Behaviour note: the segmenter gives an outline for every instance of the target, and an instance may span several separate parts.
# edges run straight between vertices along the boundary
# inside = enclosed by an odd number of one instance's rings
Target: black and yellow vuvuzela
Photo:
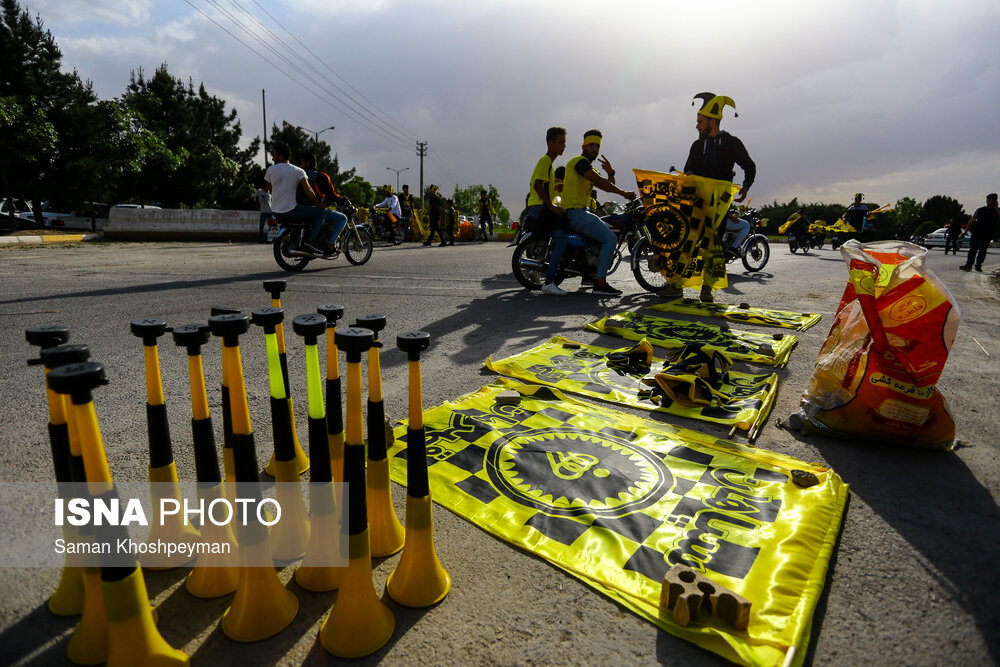
[[[297,613],[299,604],[295,595],[286,589],[273,566],[250,566],[249,563],[267,562],[271,557],[268,529],[258,522],[244,516],[238,525],[240,568],[240,581],[231,605],[223,615],[221,626],[225,634],[236,641],[253,642],[275,635],[290,624]],[[238,498],[251,498],[259,503],[261,496],[258,465],[252,430],[238,338],[249,330],[249,316],[240,313],[210,317],[209,324],[212,334],[223,339],[223,360],[224,376],[229,377],[230,406],[234,437],[233,456]]]
[[[101,571],[99,567],[82,567],[83,605],[80,620],[68,642],[66,650],[67,658],[75,664],[90,665],[107,662],[108,632],[101,582]],[[52,403],[62,410],[67,429],[69,481],[74,483],[73,492],[79,492],[86,481],[83,457],[77,432],[69,430],[69,396],[58,394],[48,389],[54,398]],[[89,361],[89,348],[84,345],[61,345],[40,350],[47,373],[61,366]],[[82,538],[92,537],[90,529],[80,529],[77,534]]]
[[[348,516],[342,517],[341,523],[342,539],[347,539],[349,561],[347,569],[342,575],[336,604],[320,629],[320,639],[325,649],[337,657],[356,658],[372,654],[389,642],[395,627],[395,620],[391,611],[383,603],[376,592],[372,578],[365,477],[365,456],[362,430],[363,416],[361,403],[362,387],[360,362],[362,353],[370,349],[374,341],[374,334],[370,329],[348,328],[336,333],[338,347],[345,352],[347,360],[347,385],[346,430],[344,453],[344,471],[348,500]]]
[[[337,589],[340,581],[340,568],[330,566],[330,561],[340,550],[340,533],[338,524],[337,507],[330,465],[330,455],[318,352],[318,338],[327,332],[327,319],[323,314],[302,314],[294,318],[292,323],[294,332],[304,338],[309,413],[308,426],[310,464],[310,519],[311,527],[309,543],[302,561],[295,573],[296,582],[307,590],[321,592]]]
[[[430,334],[419,331],[397,335],[397,347],[407,354],[409,377],[408,421],[406,453],[407,461],[407,495],[405,545],[398,565],[388,579],[386,589],[393,600],[410,607],[427,607],[441,601],[449,592],[451,585],[450,576],[440,563],[434,549],[432,523],[432,503],[429,487],[423,419],[420,354],[430,346]]]
[[[283,324],[279,322],[276,328],[276,336],[278,355],[284,387],[284,393],[287,398],[287,406],[292,432],[292,440],[298,472],[302,474],[309,469],[309,460],[300,444],[295,427],[294,409],[289,388],[289,376]],[[263,281],[263,288],[271,295],[271,307],[282,309],[281,294],[288,287],[284,279]],[[265,469],[269,475],[276,478],[276,461],[273,455]]]
[[[344,436],[342,393],[338,354],[336,343],[336,322],[344,316],[344,306],[337,304],[326,304],[318,307],[317,312],[325,317],[327,329],[326,352],[327,371],[326,376],[326,418],[330,455],[332,478],[335,483],[343,483],[343,458]]]
[[[133,320],[130,326],[132,334],[143,340],[147,401],[146,407],[148,430],[149,454],[149,477],[152,501],[155,507],[159,507],[162,499],[171,499],[180,503],[180,490],[172,446],[159,362],[157,339],[168,331],[166,323],[162,318],[149,317]],[[181,514],[161,515],[159,521],[153,522],[147,542],[153,544],[160,542],[196,542],[200,540],[199,531],[182,520]],[[182,556],[170,559],[165,565],[159,561],[149,569],[162,570],[186,564],[191,559]]]
[[[223,475],[227,496],[230,502],[234,502],[235,496],[235,474],[233,460],[234,437],[231,417],[229,387],[229,379],[227,375],[227,369],[224,363],[223,367],[221,387],[221,406],[223,421]],[[242,312],[237,308],[218,306],[213,306],[210,311],[210,317],[222,315],[239,314]]]
[[[381,383],[381,376],[378,333],[386,327],[386,316],[379,314],[368,314],[357,318],[354,326],[371,330],[373,334],[373,345],[368,351],[367,453],[367,487],[368,519],[371,537],[371,552],[373,556],[380,557],[391,555],[402,549],[404,542],[404,531],[395,513],[392,502],[387,450],[392,443],[387,442],[385,415]]]
[[[57,485],[71,482],[69,434],[63,397],[47,388],[47,401],[49,417],[48,426],[50,446]],[[83,569],[76,564],[77,558],[67,553],[58,585],[47,603],[51,613],[61,616],[71,616],[81,614],[84,607]],[[69,340],[69,328],[60,324],[28,328],[25,333],[27,342],[43,351],[62,346]],[[63,528],[64,538],[72,542],[79,531],[68,525]],[[32,359],[27,362],[32,365],[44,363],[44,359]],[[73,361],[85,361],[89,356]],[[46,366],[46,375],[50,369]]]
[[[137,562],[128,567],[101,567],[101,588],[107,625],[107,664],[112,667],[139,665],[189,665],[188,656],[167,643],[157,630],[155,613],[150,605],[145,583]],[[94,362],[82,362],[57,367],[48,374],[48,386],[57,393],[69,396],[68,413],[71,435],[78,438],[84,466],[84,473],[90,496],[111,501],[117,497],[107,460],[92,398],[92,390],[107,383],[102,364]],[[128,538],[127,527],[104,527],[106,539]]]
[[[264,329],[270,393],[270,408],[273,438],[272,473],[276,482],[276,497],[282,509],[283,518],[273,529],[271,543],[275,559],[281,561],[291,561],[303,556],[309,541],[309,524],[299,483],[299,467],[295,452],[295,432],[282,364],[277,329],[282,326],[284,314],[279,306],[253,310],[252,322]]]
[[[192,418],[191,425],[196,468],[197,490],[200,501],[207,507],[216,499],[226,499],[225,483],[221,477],[205,382],[201,349],[212,338],[208,324],[191,324],[173,328],[172,334],[175,344],[186,349],[188,357],[189,377],[191,393]],[[231,546],[228,555],[206,552],[199,556],[185,583],[187,590],[196,597],[213,598],[231,593],[237,589],[239,574],[236,558],[236,540],[230,523],[220,526],[211,520],[202,523],[201,538],[204,544],[227,544]]]

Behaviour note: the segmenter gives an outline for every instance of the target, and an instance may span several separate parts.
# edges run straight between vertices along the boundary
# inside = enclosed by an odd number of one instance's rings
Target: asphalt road
[[[377,311],[389,317],[383,341],[413,328],[428,331],[434,341],[423,366],[425,408],[457,397],[493,380],[481,362],[521,351],[558,334],[611,347],[622,347],[620,339],[585,332],[582,325],[608,313],[655,304],[622,268],[610,281],[627,292],[621,299],[598,299],[583,291],[558,299],[524,291],[511,277],[506,244],[379,247],[367,266],[317,262],[298,275],[277,270],[268,247],[251,244],[169,243],[89,244],[0,249],[0,377],[5,414],[0,427],[0,482],[51,480],[44,392],[39,369],[25,364],[32,351],[23,339],[27,326],[61,323],[72,327],[72,341],[89,343],[94,358],[105,363],[111,383],[94,396],[112,471],[118,480],[145,481],[147,474],[142,345],[128,330],[131,319],[156,315],[175,325],[204,321],[213,304],[250,310],[271,304],[260,283],[277,277],[289,280],[283,303],[288,316],[314,311],[320,303],[344,303],[348,318]],[[984,274],[959,272],[960,260],[934,250],[927,262],[955,295],[964,316],[940,388],[950,403],[963,445],[951,454],[828,439],[784,431],[768,423],[756,445],[833,468],[852,488],[844,524],[813,625],[808,661],[825,665],[979,665],[1000,663],[1000,446],[997,435],[1000,347],[997,282],[998,250],[991,251]],[[428,610],[409,610],[389,601],[398,621],[389,645],[360,664],[626,664],[717,665],[723,660],[665,633],[546,562],[513,548],[438,506],[435,513],[436,551],[455,582],[445,602]],[[333,661],[316,642],[317,632],[336,595],[300,593],[301,608],[293,624],[271,640],[243,646],[225,638],[216,625],[229,600],[193,601],[182,588],[183,570],[146,573],[165,639],[192,655],[194,664],[324,664]],[[846,281],[846,268],[838,253],[825,249],[804,258],[778,246],[764,272],[750,276],[736,273],[720,301],[820,313],[825,321],[804,333],[788,367],[780,371],[781,387],[774,417],[795,411]],[[63,653],[75,621],[52,616],[44,606],[58,579],[57,570],[0,568],[0,664],[68,665]],[[193,476],[193,456],[180,442],[189,429],[186,356],[164,338],[160,354],[180,476]],[[256,433],[270,434],[263,337],[247,335],[242,351]],[[381,356],[387,415],[406,416],[406,358],[390,344]],[[724,438],[725,428],[667,416],[657,418]],[[399,556],[375,562],[374,575],[379,592]],[[304,398],[304,372],[292,363],[292,394]],[[288,334],[290,359],[301,359],[301,338]],[[31,526],[3,525],[4,539],[15,539]],[[219,378],[219,358],[206,354],[206,375]],[[403,516],[404,488],[393,485],[398,515]],[[270,437],[258,436],[258,453],[263,464]]]

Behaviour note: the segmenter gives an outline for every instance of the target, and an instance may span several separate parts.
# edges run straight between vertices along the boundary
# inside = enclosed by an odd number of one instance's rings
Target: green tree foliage
[[[498,222],[507,223],[510,219],[510,212],[500,200],[498,189],[492,184],[485,186],[480,184],[460,188],[456,186],[452,199],[454,203],[454,208],[461,214],[472,216],[478,219],[480,192],[486,189],[488,198],[492,203]]]
[[[963,206],[956,200],[951,197],[944,195],[936,195],[929,198],[923,205],[924,216],[924,220],[936,222],[939,227],[945,226],[949,220],[953,219],[963,224],[967,221],[970,215],[966,213]]]
[[[76,73],[65,73],[60,70],[61,53],[51,33],[45,29],[40,17],[33,18],[14,0],[2,0],[0,7],[0,110],[3,136],[0,140],[0,183],[6,196],[26,196],[32,200],[34,209],[38,212],[43,186],[53,171],[53,159],[64,143],[63,135],[77,105],[91,103],[95,98],[89,85],[82,83]]]
[[[186,83],[170,75],[165,64],[159,67],[151,78],[147,79],[141,69],[133,71],[122,102],[142,116],[147,128],[159,137],[178,163],[176,169],[170,170],[166,164],[161,164],[126,182],[140,202],[157,202],[168,207],[192,206],[196,207],[249,208],[255,183],[260,177],[259,167],[252,162],[259,149],[259,140],[255,138],[245,150],[238,147],[242,132],[235,109],[227,111],[224,101],[208,93],[202,83],[196,90],[191,80]]]
[[[906,225],[913,229],[925,218],[923,206],[914,199],[910,197],[903,197],[896,201],[894,210],[896,221],[901,225]]]

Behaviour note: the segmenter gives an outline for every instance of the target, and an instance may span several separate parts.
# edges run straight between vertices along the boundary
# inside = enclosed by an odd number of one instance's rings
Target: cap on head
[[[987,195],[986,199],[995,201],[999,198],[998,197],[997,193],[992,193]]]
[[[857,193],[854,195],[854,199],[857,200],[863,199],[864,197],[863,193]]]
[[[736,110],[735,101],[729,97],[716,95],[709,92],[703,92],[694,96],[694,99],[703,99],[702,107],[699,109],[698,114],[714,119],[721,120],[723,116],[723,110],[726,105],[730,106]],[[737,118],[738,114],[734,113]]]

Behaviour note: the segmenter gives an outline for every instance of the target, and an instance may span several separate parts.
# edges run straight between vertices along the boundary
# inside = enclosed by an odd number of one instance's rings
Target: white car
[[[945,248],[946,240],[947,228],[940,228],[929,234],[922,236],[915,236],[911,238],[911,242],[921,245],[929,249],[936,247]],[[959,250],[964,246],[965,239],[959,238],[958,243]]]

